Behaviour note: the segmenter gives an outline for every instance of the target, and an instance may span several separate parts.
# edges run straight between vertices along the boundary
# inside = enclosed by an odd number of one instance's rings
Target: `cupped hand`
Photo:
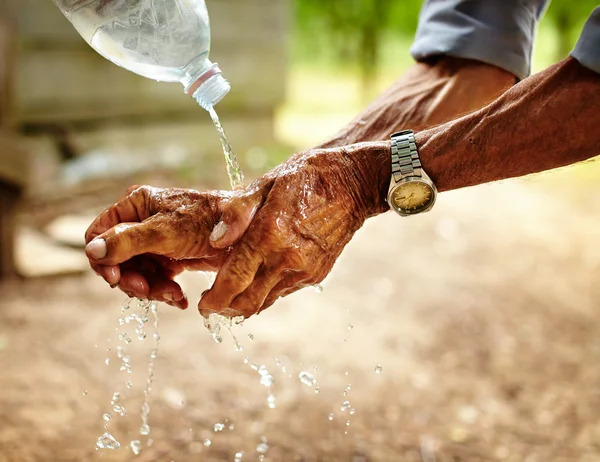
[[[246,206],[256,210],[253,220],[245,233],[234,246],[221,267],[213,287],[203,295],[199,305],[200,312],[205,316],[215,312],[229,316],[250,316],[272,305],[278,298],[292,293],[302,288],[321,282],[330,271],[344,247],[368,217],[387,210],[385,199],[390,171],[384,167],[389,161],[389,143],[376,142],[331,149],[314,150],[297,155],[250,186],[244,197],[232,198],[232,203],[243,200],[247,201]],[[224,249],[236,240],[232,230],[209,243],[215,249]]]
[[[242,191],[234,192],[219,191],[203,192],[187,189],[142,187],[135,186],[128,189],[124,196],[97,217],[86,232],[86,253],[95,272],[101,276],[113,287],[117,286],[130,296],[161,301],[183,309],[187,308],[188,301],[180,286],[173,279],[185,270],[218,270],[229,253],[228,247],[244,233],[255,210],[245,205],[254,202],[248,193]],[[210,245],[210,238],[219,240],[221,246],[217,248]]]

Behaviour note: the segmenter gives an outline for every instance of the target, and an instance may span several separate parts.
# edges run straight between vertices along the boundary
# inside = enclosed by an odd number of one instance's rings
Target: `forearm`
[[[466,116],[417,133],[416,140],[423,168],[433,180],[440,192],[539,172],[565,166],[600,155],[600,75],[584,67],[571,57],[562,62],[524,80],[487,106]],[[391,175],[390,142],[361,143],[358,149],[350,147],[345,149],[352,159],[360,187],[360,196],[368,199],[367,216],[375,215],[389,210],[386,200]]]
[[[374,101],[347,126],[331,139],[318,147],[327,148],[343,146],[360,142],[387,140],[390,134],[405,127],[413,127],[418,130],[442,123],[477,109],[498,97],[503,92],[514,84],[515,76],[494,66],[476,61],[449,57],[444,57],[428,62],[417,63],[412,67],[384,93]]]
[[[435,182],[440,191],[455,189],[539,172],[575,163],[600,154],[600,75],[584,67],[571,57],[519,83],[491,104],[476,112],[443,125],[418,133],[417,140],[424,168]]]

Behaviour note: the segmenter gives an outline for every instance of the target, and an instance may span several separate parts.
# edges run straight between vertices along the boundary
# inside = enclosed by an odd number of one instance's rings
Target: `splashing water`
[[[270,448],[268,444],[267,445],[267,440],[266,436],[261,438],[261,443],[257,444],[256,450],[259,455],[259,457],[258,457],[260,461],[264,460],[264,455],[268,452]]]
[[[154,343],[149,357],[148,370],[146,381],[146,387],[144,391],[144,401],[141,410],[141,418],[142,424],[140,428],[140,434],[145,436],[149,434],[150,430],[148,423],[150,411],[149,398],[153,384],[155,369],[155,361],[157,357],[160,340],[160,336],[158,332],[159,323],[157,302],[151,302],[146,307],[145,315],[147,319],[148,310],[152,312],[154,319],[154,329],[155,331],[153,335]]]
[[[213,428],[214,432],[220,432],[224,430],[225,429],[225,425],[221,423],[216,423]]]
[[[140,309],[140,313],[130,313],[132,299],[127,299],[121,306],[121,315],[119,319],[119,326],[124,326],[133,323],[137,324],[135,330],[139,340],[145,340],[144,326],[150,321],[149,316],[151,312],[154,319],[154,343],[149,357],[148,372],[144,394],[144,400],[141,410],[141,419],[140,434],[146,437],[150,432],[148,421],[150,411],[149,398],[154,378],[155,360],[157,356],[160,337],[158,333],[158,316],[157,303],[145,300],[137,300],[136,306]],[[124,344],[116,347],[116,356],[121,362],[119,370],[128,374],[132,374],[132,358],[127,354],[126,347],[132,343],[132,339],[126,332],[121,330],[117,338]],[[125,397],[120,391],[114,392],[110,401],[112,412],[121,416],[126,416],[127,412],[124,405]],[[96,445],[98,449],[120,449],[120,444],[110,433],[106,432],[97,439]],[[128,445],[135,454],[140,454],[142,447],[140,440],[133,440]],[[104,423],[105,431],[111,421],[111,416],[108,412],[102,415]],[[132,389],[133,383],[128,379],[125,383],[126,389]],[[111,348],[107,348],[107,352],[111,352]],[[108,357],[106,363],[111,364]],[[117,333],[121,329],[117,328]]]
[[[97,448],[102,449],[106,449],[115,450],[120,448],[120,444],[110,433],[106,432],[99,437],[96,443]]]
[[[136,455],[140,454],[142,447],[142,445],[140,441],[138,440],[134,440],[130,442],[130,445],[129,445],[133,453]]]
[[[301,383],[309,387],[312,387],[317,384],[317,381],[315,377],[311,374],[305,371],[303,371],[299,373],[299,379]]]

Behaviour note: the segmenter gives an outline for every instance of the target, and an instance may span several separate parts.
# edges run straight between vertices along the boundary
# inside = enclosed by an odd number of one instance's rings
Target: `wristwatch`
[[[405,130],[391,135],[391,150],[392,176],[387,201],[392,210],[403,216],[409,216],[430,211],[437,199],[437,188],[422,168],[415,140],[413,130]]]

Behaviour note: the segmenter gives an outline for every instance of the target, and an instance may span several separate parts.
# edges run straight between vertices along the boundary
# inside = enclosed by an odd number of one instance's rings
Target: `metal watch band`
[[[392,175],[395,182],[399,181],[405,177],[422,177],[421,164],[416,146],[414,134],[413,130],[405,130],[400,132],[394,133],[391,137],[391,147]]]

